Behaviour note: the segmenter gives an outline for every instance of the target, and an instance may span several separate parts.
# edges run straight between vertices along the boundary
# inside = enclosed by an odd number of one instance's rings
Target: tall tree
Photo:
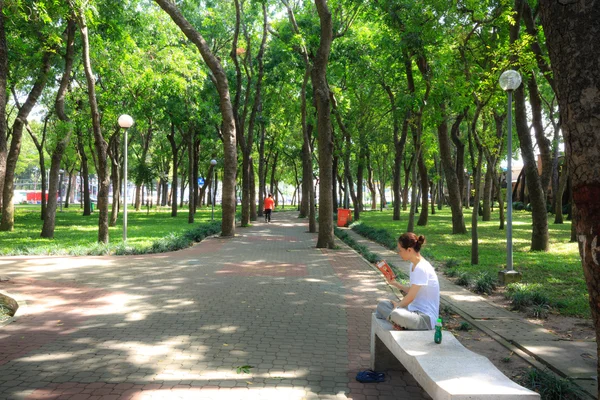
[[[236,207],[235,190],[237,163],[236,136],[236,123],[230,99],[229,86],[226,74],[219,60],[213,53],[204,38],[188,21],[179,10],[176,5],[168,0],[154,0],[158,5],[167,13],[180,28],[187,38],[196,45],[204,61],[211,70],[220,99],[220,107],[222,118],[222,124],[221,131],[223,139],[224,157],[224,167],[222,183],[223,188],[222,195],[222,236],[233,236],[235,232],[235,211]]]
[[[527,118],[526,100],[524,86],[527,85],[530,90],[530,98],[535,99],[533,109],[534,115],[539,116],[538,110],[539,98],[537,91],[537,85],[529,83],[535,78],[525,76],[524,84],[519,86],[514,92],[515,108],[515,122],[524,166],[523,166],[532,206],[532,228],[531,250],[547,251],[549,242],[547,214],[545,192],[542,181],[539,175]],[[510,44],[515,44],[519,38],[521,19],[525,0],[515,0],[515,18],[516,22],[510,29]],[[538,132],[541,122],[537,116],[534,127],[538,126]],[[547,173],[546,187],[550,181]],[[548,146],[543,143],[537,143],[541,146]],[[517,57],[513,56],[513,63]]]
[[[3,196],[2,196],[5,178],[7,156],[8,154],[8,137],[6,116],[7,94],[8,60],[8,52],[5,29],[4,0],[0,0],[0,209],[2,209],[3,200]]]
[[[108,243],[109,237],[108,222],[109,224],[108,213],[110,176],[107,151],[109,145],[103,137],[95,87],[96,83],[96,78],[92,69],[90,54],[89,34],[86,15],[86,9],[87,4],[81,4],[76,0],[71,0],[70,3],[77,19],[81,35],[82,43],[82,57],[87,86],[88,99],[91,115],[92,129],[96,154],[96,167],[98,175],[98,180],[99,188],[97,198],[99,216],[98,225],[98,242],[104,243]]]
[[[47,83],[51,67],[51,63],[54,53],[53,49],[47,47],[43,53],[36,79],[28,95],[26,100],[20,108],[12,127],[11,140],[6,162],[3,192],[2,213],[0,224],[0,231],[12,231],[14,228],[14,210],[13,201],[15,172],[21,148],[23,130],[27,122],[27,119]]]
[[[458,177],[452,161],[452,154],[448,132],[448,123],[445,104],[443,102],[440,107],[442,119],[438,124],[437,130],[440,149],[440,156],[447,184],[449,196],[449,201],[452,213],[452,234],[462,234],[467,233],[463,216],[461,195],[459,190]],[[451,129],[458,129],[464,117],[464,113],[458,115]]]
[[[257,57],[258,70],[255,87],[255,93],[246,136],[239,138],[238,142],[242,150],[243,159],[242,164],[242,226],[248,225],[251,218],[251,212],[252,204],[256,204],[254,197],[251,197],[251,181],[254,179],[250,173],[253,170],[251,153],[253,149],[254,133],[258,111],[261,104],[261,95],[264,72],[264,58],[267,36],[267,27],[268,23],[266,5],[262,2],[262,12],[263,16],[262,27],[262,37],[259,51]]]
[[[317,244],[317,248],[334,248],[335,244],[333,230],[333,209],[331,188],[333,183],[332,164],[333,146],[331,126],[330,97],[326,73],[333,37],[333,30],[332,17],[327,4],[327,0],[315,0],[321,26],[320,43],[314,61],[312,75],[312,80],[317,108],[319,171],[320,180],[319,185],[319,230]]]
[[[301,116],[302,138],[302,192],[300,210],[300,217],[309,217],[309,232],[316,233],[316,213],[314,201],[313,170],[313,149],[312,136],[313,126],[308,122],[307,99],[307,90],[312,71],[312,64],[309,56],[309,52],[303,39],[296,45],[297,51],[301,56],[304,66],[304,74],[301,89]],[[287,11],[292,30],[296,36],[302,35],[301,33],[292,8],[287,0],[281,0]]]
[[[51,161],[49,185],[49,195],[41,233],[41,237],[48,238],[54,238],[55,221],[57,202],[55,194],[60,187],[58,182],[60,173],[61,160],[70,141],[73,129],[72,123],[65,110],[65,99],[71,79],[71,74],[74,61],[74,45],[76,26],[75,18],[71,15],[67,21],[66,38],[65,45],[66,49],[64,57],[65,63],[63,73],[56,96],[55,105],[56,114],[59,119],[62,132],[58,132],[63,136],[58,138],[57,143],[51,154]]]
[[[576,230],[582,264],[588,288],[590,308],[596,331],[597,350],[600,350],[600,203],[600,158],[599,154],[600,132],[598,124],[600,113],[598,90],[600,86],[600,70],[598,66],[598,54],[600,54],[600,8],[598,2],[540,0],[540,11],[556,85],[568,162],[568,168],[573,187],[573,200],[577,211]],[[597,369],[600,374],[600,359]]]

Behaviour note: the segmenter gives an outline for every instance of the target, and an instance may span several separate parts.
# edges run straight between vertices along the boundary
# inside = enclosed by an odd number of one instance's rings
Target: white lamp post
[[[520,280],[520,274],[513,270],[512,235],[512,168],[511,164],[512,158],[512,92],[520,86],[522,81],[520,74],[516,71],[512,70],[507,70],[499,77],[499,83],[502,89],[508,93],[508,104],[507,115],[508,119],[507,161],[507,225],[506,229],[507,245],[507,261],[506,270],[501,272],[502,277],[501,281],[508,283],[512,281]],[[516,275],[511,279],[506,279],[507,275]]]
[[[127,149],[128,145],[127,141],[128,137],[127,133],[129,128],[135,123],[132,117],[126,114],[122,114],[118,119],[118,123],[120,127],[125,129],[124,140],[124,151],[123,149],[124,157],[124,203],[123,228],[123,241],[126,242],[127,238],[127,190],[128,180],[127,175],[128,165],[127,160],[128,162]]]
[[[210,186],[214,186],[214,189],[212,190],[213,194],[211,203],[212,205],[212,211],[211,220],[215,221],[214,220],[214,205],[216,197],[216,167],[217,161],[213,158],[210,162],[210,163],[213,168],[213,184]]]

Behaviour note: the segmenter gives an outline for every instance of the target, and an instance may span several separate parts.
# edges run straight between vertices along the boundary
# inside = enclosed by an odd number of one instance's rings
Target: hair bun
[[[425,243],[425,237],[422,235],[420,235],[417,240],[418,243],[421,244]]]

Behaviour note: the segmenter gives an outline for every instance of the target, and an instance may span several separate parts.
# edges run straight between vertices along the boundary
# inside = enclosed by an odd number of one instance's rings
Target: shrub
[[[548,296],[541,291],[541,286],[538,284],[532,284],[514,283],[508,285],[505,296],[511,300],[511,305],[513,309],[522,311],[531,305],[538,307],[536,312],[541,315],[544,315],[543,309],[550,309],[550,301]],[[547,312],[545,314],[547,317]]]
[[[546,294],[539,291],[535,291],[531,293],[531,298],[532,304],[540,306],[549,306],[550,304],[550,300],[548,296]]]
[[[476,278],[475,277],[474,288],[475,292],[483,294],[488,294],[488,295],[492,294],[493,290],[495,290],[497,285],[494,277],[488,272],[483,272],[478,274]]]
[[[539,393],[542,399],[549,400],[574,400],[586,398],[578,387],[572,384],[569,380],[555,376],[553,373],[535,369],[531,369],[521,383],[524,386]]]
[[[334,226],[334,234],[341,240],[349,246],[355,250],[371,263],[375,263],[381,259],[377,254],[373,253],[365,246],[358,243],[346,232]]]
[[[457,267],[460,263],[460,261],[456,259],[452,258],[448,260],[445,263],[446,268],[452,268]]]
[[[397,250],[397,239],[395,238],[384,229],[378,229],[364,224],[360,222],[355,222],[350,225],[350,228],[357,233],[378,243],[389,249],[393,250]]]
[[[531,301],[531,297],[528,293],[524,292],[517,292],[510,297],[511,301],[511,308],[514,310],[520,311],[524,310],[529,306],[532,304]]]
[[[468,322],[465,321],[461,322],[461,323],[457,329],[460,331],[469,331],[473,328],[472,327]]]
[[[457,276],[457,279],[456,284],[467,287],[471,284],[472,279],[469,273],[465,271],[460,271]]]
[[[530,312],[530,316],[534,318],[542,319],[546,319],[547,318],[550,311],[550,306],[546,304],[542,305],[536,305],[531,308]]]
[[[458,273],[458,269],[456,268],[449,268],[444,271],[445,275],[447,275],[449,277],[456,277]]]
[[[525,204],[522,202],[513,202],[513,209],[516,210],[524,210],[525,208]]]

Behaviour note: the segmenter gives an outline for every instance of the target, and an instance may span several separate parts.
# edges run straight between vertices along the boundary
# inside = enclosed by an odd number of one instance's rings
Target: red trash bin
[[[337,226],[339,227],[343,227],[348,225],[351,221],[351,210],[349,209],[338,208],[337,217]]]

